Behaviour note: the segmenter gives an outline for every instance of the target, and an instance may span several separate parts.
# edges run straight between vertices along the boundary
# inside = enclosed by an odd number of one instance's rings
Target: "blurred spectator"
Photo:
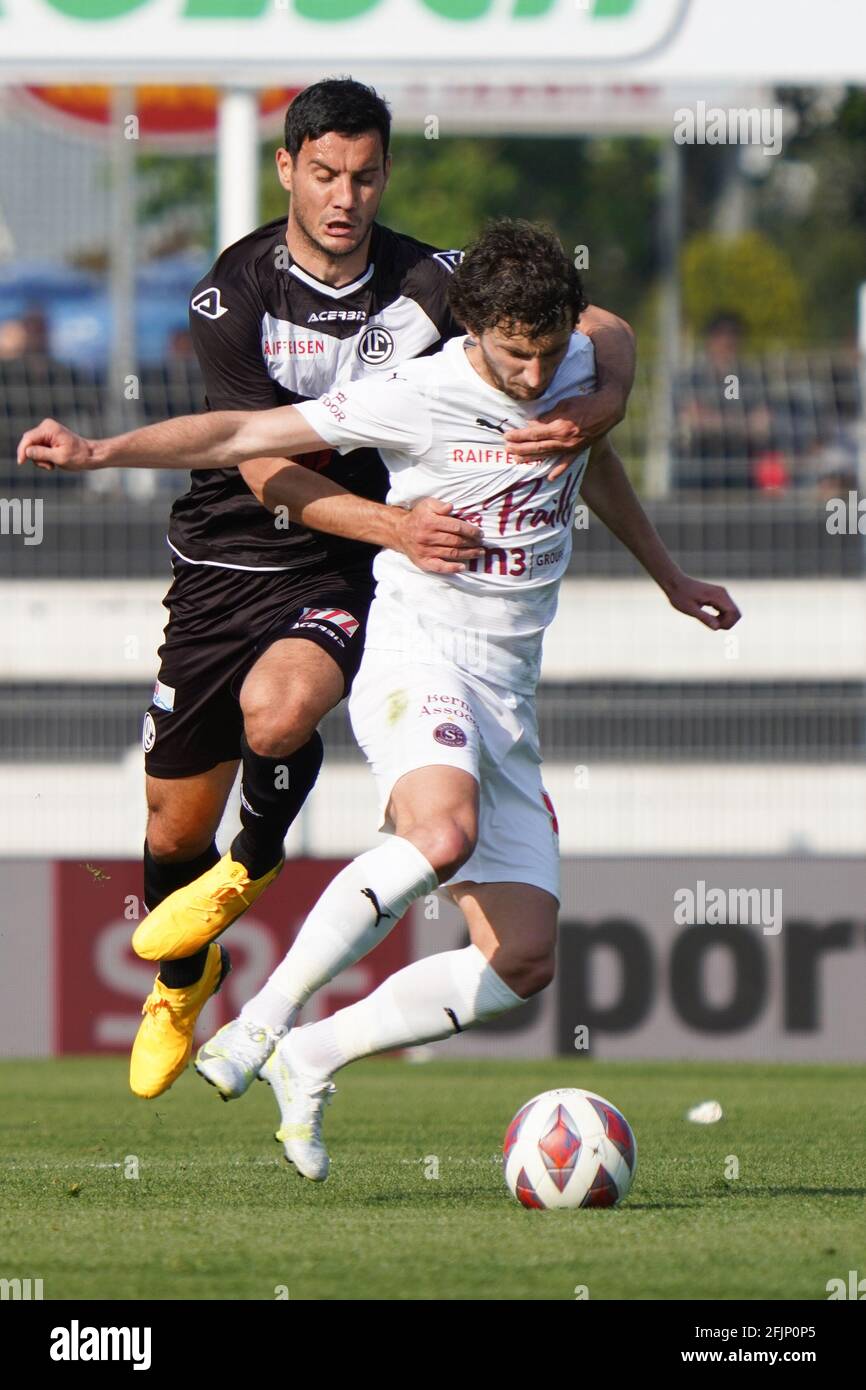
[[[174,362],[195,360],[195,353],[191,334],[187,328],[179,328],[173,330],[169,336],[168,349],[169,360]]]
[[[47,416],[59,418],[79,432],[88,435],[98,434],[101,417],[99,402],[99,381],[95,373],[56,361],[50,356],[48,322],[42,308],[32,307],[19,316],[0,323],[0,486],[5,490],[43,491],[50,488],[82,489],[81,479],[59,473],[38,472],[32,466],[18,470],[15,459],[18,440],[23,432]]]
[[[160,363],[143,365],[140,371],[140,423],[149,424],[174,416],[201,412],[204,408],[205,391],[189,331],[186,327],[178,327],[171,331],[167,339],[165,359]],[[183,473],[166,470],[155,470],[146,474],[144,470],[138,470],[150,488],[149,496],[161,495],[169,499],[186,490],[189,478]]]
[[[675,395],[675,443],[677,485],[707,489],[748,487],[756,485],[754,462],[772,449],[772,418],[760,369],[742,360],[743,323],[737,314],[725,312],[716,316],[708,326],[702,350],[680,375]],[[776,459],[772,474],[774,486],[778,486],[784,471],[784,460]]]
[[[106,384],[103,371],[92,366],[80,367],[52,358],[48,320],[40,307],[34,307],[17,316],[0,322],[0,491],[44,492],[56,488],[79,492],[89,498],[150,497],[158,491],[170,496],[186,487],[185,475],[168,471],[125,475],[112,470],[79,476],[17,468],[14,457],[21,433],[47,416],[56,417],[84,436],[101,436],[113,426],[106,414]],[[139,369],[139,395],[129,400],[129,426],[204,409],[204,389],[187,327],[177,327],[166,337],[164,361]]]
[[[7,320],[0,325],[0,361],[31,360],[45,360],[48,356],[48,332],[46,319],[41,309],[32,308],[19,318]]]
[[[757,456],[753,463],[751,473],[751,482],[754,487],[763,492],[784,492],[791,484],[791,473],[788,460],[783,452],[777,449],[768,449]]]
[[[858,489],[858,451],[855,435],[848,430],[839,430],[832,438],[818,445],[810,459],[807,480],[815,485],[822,500],[837,497],[846,497],[847,493]]]
[[[186,328],[179,328],[172,331],[167,341],[167,350],[164,360],[157,364],[143,365],[141,369],[141,409],[144,420],[149,423],[175,415],[199,412],[204,409],[204,387],[193,348],[190,334]]]
[[[0,323],[0,361],[7,361],[19,359],[24,355],[26,348],[26,329],[23,321],[19,319],[12,319]]]
[[[710,322],[701,350],[680,374],[675,393],[675,477],[678,487],[709,489],[749,488],[775,495],[796,486],[825,486],[827,477],[848,477],[856,466],[856,449],[850,429],[859,415],[859,385],[855,352],[767,352],[745,358],[743,325],[737,314],[723,313]],[[839,450],[849,453],[854,449],[854,464],[844,463]]]

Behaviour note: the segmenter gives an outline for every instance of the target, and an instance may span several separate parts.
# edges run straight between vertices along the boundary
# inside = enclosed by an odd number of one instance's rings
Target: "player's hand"
[[[88,470],[96,466],[91,442],[52,419],[46,419],[37,427],[24,433],[18,445],[17,460],[19,467],[27,462],[35,463],[37,467],[50,471],[57,468],[73,472]]]
[[[469,560],[483,555],[482,532],[478,527],[449,515],[453,504],[433,498],[423,498],[410,510],[394,509],[401,514],[396,517],[398,549],[403,553],[421,570],[432,573],[448,574],[465,571]]]
[[[566,399],[522,429],[507,431],[504,436],[510,451],[520,457],[539,460],[552,455],[561,455],[547,477],[552,481],[567,470],[574,458],[621,422],[625,415],[626,399],[618,387],[610,385],[590,394]]]
[[[669,601],[674,608],[688,616],[694,617],[712,630],[726,630],[732,628],[741,618],[740,611],[726,590],[722,587],[684,575],[666,590]]]

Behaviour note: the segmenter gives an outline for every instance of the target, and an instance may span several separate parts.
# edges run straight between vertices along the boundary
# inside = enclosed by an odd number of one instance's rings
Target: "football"
[[[514,1116],[506,1133],[503,1150],[504,1178],[511,1192],[525,1207],[541,1209],[614,1206],[629,1192],[636,1167],[637,1149],[634,1133],[622,1113],[601,1095],[578,1088],[562,1088],[545,1092],[529,1100]]]

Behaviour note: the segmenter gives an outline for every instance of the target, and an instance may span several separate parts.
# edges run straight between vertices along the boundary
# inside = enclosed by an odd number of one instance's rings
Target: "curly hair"
[[[521,219],[499,219],[489,223],[471,246],[450,280],[448,292],[451,309],[459,322],[477,332],[499,327],[509,330],[519,327],[534,338],[560,328],[564,319],[574,324],[587,304],[578,272],[555,234],[547,228]]]

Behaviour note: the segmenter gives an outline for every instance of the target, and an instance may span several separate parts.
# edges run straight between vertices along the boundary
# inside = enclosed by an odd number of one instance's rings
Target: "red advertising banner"
[[[127,1051],[138,1029],[142,1004],[153,985],[154,966],[137,958],[128,943],[143,913],[141,863],[136,861],[60,862],[54,865],[54,1050],[58,1053],[103,1053]],[[306,916],[328,883],[347,861],[342,859],[300,859],[291,861],[253,907],[220,938],[230,951],[233,968],[219,993],[203,1010],[195,1036],[201,1042],[236,1014],[283,957]],[[410,913],[376,950],[335,979],[308,1003],[301,1018],[304,1023],[326,1015],[364,996],[411,958]]]

